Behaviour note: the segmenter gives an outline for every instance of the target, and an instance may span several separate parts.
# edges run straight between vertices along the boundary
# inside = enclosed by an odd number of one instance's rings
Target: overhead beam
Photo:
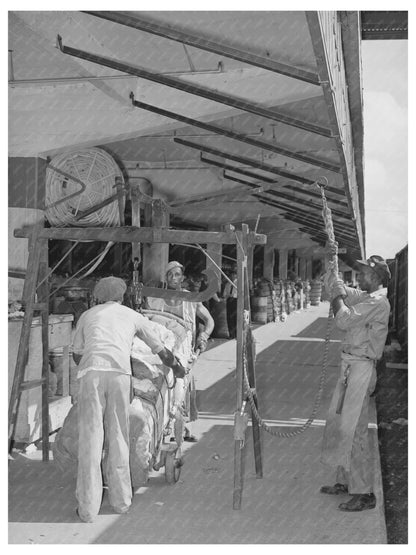
[[[168,204],[168,208],[170,211],[179,209],[190,204],[198,203],[213,200],[217,200],[220,198],[224,199],[230,196],[235,196],[251,194],[251,191],[247,189],[247,186],[253,186],[247,182],[239,182],[245,185],[245,187],[235,187],[227,191],[217,191],[213,193],[202,194],[189,196],[185,198],[173,201]],[[268,185],[260,186],[253,185],[254,189],[259,194],[267,191],[269,187]]]
[[[308,207],[308,209],[313,209],[317,210],[321,212],[323,207],[308,200],[302,199],[284,192],[280,189],[279,191],[273,190],[268,190],[266,194],[277,197],[280,199],[288,200],[290,202],[296,203],[299,205]],[[352,220],[349,215],[333,208],[331,208],[331,211],[334,216],[350,221]]]
[[[323,229],[324,224],[321,218],[316,214],[305,213],[304,211],[299,212],[293,207],[282,202],[271,199],[262,195],[253,195],[262,202],[271,206],[273,206],[296,219],[297,223],[313,226],[318,231]],[[346,233],[347,228],[341,224],[334,224],[334,228],[337,238],[343,237],[346,240],[354,240],[354,236]]]
[[[299,182],[303,184],[315,185],[316,181],[306,178],[278,168],[274,166],[248,158],[232,154],[221,150],[196,143],[176,137],[172,140],[175,142],[184,146],[212,154],[221,157],[265,171],[275,174],[290,180]]]
[[[284,198],[284,191],[289,190],[305,196],[305,197],[320,201],[322,198],[320,194],[315,193],[288,185],[286,185],[283,191],[280,189],[276,191],[270,188],[270,187],[264,191],[270,194],[275,195],[280,198]],[[233,181],[252,187],[256,187],[259,186],[255,184],[240,178],[238,178],[228,175],[224,170],[223,176],[225,179]],[[340,204],[340,202],[336,200],[327,197],[327,201],[328,205],[333,204]],[[348,214],[345,214],[345,218],[349,219],[348,218]],[[295,200],[297,200],[297,197],[291,197]],[[334,209],[330,207],[331,211]],[[345,205],[346,209],[348,207]]]
[[[175,230],[167,228],[132,227],[125,226],[114,228],[43,228],[39,231],[38,238],[69,240],[76,240],[81,242],[92,241],[101,241],[106,242],[111,241],[133,243],[131,242],[154,243],[196,243],[237,244],[236,234],[232,231],[222,232],[199,231],[189,230]],[[265,244],[267,240],[265,235],[258,234],[251,232],[250,235],[251,241],[255,244]],[[14,236],[20,238],[26,238],[30,236],[32,227],[30,227],[15,230]]]
[[[128,64],[112,58],[109,58],[66,46],[62,45],[62,38],[58,35],[57,40],[57,44],[62,53],[100,65],[126,73],[191,94],[247,112],[291,126],[303,129],[304,130],[327,137],[332,137],[331,131],[327,128],[304,121],[258,105],[250,103],[233,96],[218,92],[202,86],[191,84],[177,78],[165,76],[141,67]]]
[[[316,85],[320,85],[318,74],[307,71],[249,52],[229,46],[223,43],[216,42],[185,32],[179,30],[169,25],[165,25],[148,21],[142,18],[138,18],[124,12],[104,11],[85,11],[85,13],[139,30],[200,49],[233,59],[296,79]]]
[[[271,178],[251,172],[245,169],[222,162],[214,160],[211,160],[205,157],[204,157],[201,152],[200,157],[201,162],[218,167],[244,175],[248,177],[268,183],[274,184],[277,181],[273,178]],[[325,186],[325,191],[333,193],[339,195],[345,199],[345,195],[344,191],[330,186]],[[286,184],[281,184],[286,187]],[[307,183],[308,185],[313,183]]]
[[[322,168],[336,173],[340,173],[340,166],[314,157],[302,154],[286,149],[275,144],[260,139],[256,139],[219,126],[199,121],[179,114],[175,112],[169,111],[134,99],[134,95],[131,91],[130,96],[133,106],[188,125],[203,129],[214,134],[221,135],[261,149],[271,151],[286,157],[298,160],[307,164]]]

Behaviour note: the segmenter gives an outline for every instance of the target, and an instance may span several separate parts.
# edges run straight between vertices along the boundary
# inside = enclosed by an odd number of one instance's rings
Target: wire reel
[[[113,158],[104,150],[97,148],[91,148],[60,154],[53,158],[46,171],[46,204],[45,213],[50,224],[55,227],[75,226],[80,227],[108,227],[120,225],[120,220],[117,199],[89,215],[82,216],[83,212],[101,203],[116,193],[115,184],[115,178],[119,177],[124,182],[121,170]]]

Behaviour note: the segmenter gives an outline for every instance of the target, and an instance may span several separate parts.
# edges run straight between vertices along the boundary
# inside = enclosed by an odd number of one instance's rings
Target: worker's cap
[[[373,271],[377,274],[380,279],[384,282],[391,279],[391,274],[388,266],[385,260],[380,256],[376,255],[372,255],[366,260],[358,260],[356,261],[359,265],[371,267]]]
[[[184,268],[182,264],[181,264],[177,261],[171,261],[167,264],[166,269],[166,274],[173,269],[177,267],[181,269],[183,273],[184,269]]]
[[[93,291],[93,295],[97,300],[98,302],[117,301],[122,301],[125,292],[127,287],[123,279],[116,277],[111,276],[100,279],[95,286]]]

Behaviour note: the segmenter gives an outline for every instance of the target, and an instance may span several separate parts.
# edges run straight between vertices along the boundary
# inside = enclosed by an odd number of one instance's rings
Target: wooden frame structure
[[[248,379],[256,404],[254,352],[249,321],[250,308],[249,283],[247,268],[250,253],[254,246],[267,244],[267,236],[250,231],[247,225],[243,223],[241,231],[230,228],[223,232],[176,230],[161,227],[71,228],[46,228],[39,226],[15,230],[14,235],[19,238],[29,238],[29,257],[23,293],[23,301],[25,309],[9,406],[9,452],[11,448],[16,423],[21,390],[42,386],[42,455],[44,462],[49,459],[48,352],[48,286],[46,278],[48,269],[48,239],[88,241],[107,241],[136,243],[201,243],[209,245],[230,244],[237,244],[237,289],[238,293],[237,310],[236,395],[236,415],[243,414],[246,406],[244,372],[247,372]],[[35,311],[40,311],[42,318],[42,379],[24,383],[24,378],[32,319]],[[234,475],[233,508],[240,509],[241,505],[244,479],[245,431],[243,439],[234,439]],[[252,414],[252,428],[256,476],[262,478],[262,458],[259,425]],[[191,292],[188,300],[192,300]]]

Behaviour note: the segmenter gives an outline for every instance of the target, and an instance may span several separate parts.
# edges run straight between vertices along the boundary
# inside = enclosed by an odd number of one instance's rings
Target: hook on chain
[[[314,185],[315,183],[317,187],[320,188],[322,195],[324,191],[324,190],[329,184],[328,180],[325,176],[321,176],[315,181]],[[324,183],[321,182],[321,180],[324,180]]]

